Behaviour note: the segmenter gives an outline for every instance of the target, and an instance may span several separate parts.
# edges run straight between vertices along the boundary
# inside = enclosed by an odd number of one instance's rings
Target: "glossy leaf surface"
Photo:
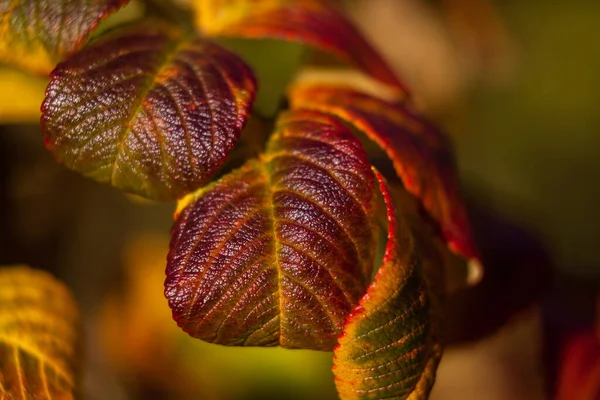
[[[376,78],[396,88],[406,91],[403,85],[378,53],[346,17],[327,0],[226,0],[196,0],[198,12],[197,25],[209,36],[230,36],[248,38],[273,38],[300,42],[333,54],[339,58],[350,63]]]
[[[89,35],[103,19],[123,5],[129,0],[0,0],[0,61],[17,65],[39,73],[48,73],[58,61],[81,47]]]
[[[382,177],[378,175],[388,214],[388,240],[382,266],[356,309],[349,315],[339,342],[334,351],[334,370],[336,386],[342,400],[357,399],[426,399],[435,379],[435,373],[441,354],[441,347],[433,338],[430,317],[430,304],[421,270],[420,260],[411,232],[403,219],[397,215],[392,197]]]
[[[348,313],[354,308],[369,283],[373,264],[374,236],[371,218],[374,178],[361,143],[338,121],[319,112],[300,110],[285,114],[279,120],[262,159],[248,162],[245,166],[182,201],[172,233],[165,286],[165,292],[177,323],[192,336],[211,342],[230,345],[267,346],[279,345],[289,348],[332,350]]]
[[[57,67],[53,72],[44,103],[42,120],[47,146],[58,161],[84,175],[131,192],[155,199],[174,199],[192,191],[204,184],[221,164],[234,145],[248,117],[256,88],[253,72],[238,57],[215,44],[196,37],[183,37],[176,33],[147,26],[131,31],[123,31],[87,47]]]
[[[13,400],[45,399],[74,399],[77,352],[78,313],[74,300],[67,288],[46,273],[23,267],[3,267],[0,272],[0,398]]]
[[[294,87],[290,93],[292,108],[311,108],[332,114],[345,120],[364,133],[387,153],[404,185],[409,192],[419,198],[425,209],[439,225],[441,231],[451,250],[469,259],[477,258],[477,252],[471,236],[469,225],[457,182],[456,170],[451,150],[451,145],[447,138],[429,123],[409,109],[406,104],[390,102],[344,87],[312,85]]]

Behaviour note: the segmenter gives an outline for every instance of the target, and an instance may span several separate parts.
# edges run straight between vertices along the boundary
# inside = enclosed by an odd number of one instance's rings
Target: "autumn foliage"
[[[436,310],[445,292],[445,274],[453,274],[451,263],[480,267],[460,194],[450,141],[414,108],[405,85],[331,0],[191,0],[189,18],[180,21],[152,12],[142,19],[90,37],[100,22],[128,1],[91,0],[0,0],[0,60],[50,76],[41,116],[45,145],[59,163],[92,179],[158,201],[178,200],[166,268],[165,293],[176,323],[191,336],[213,343],[240,346],[274,346],[333,351],[336,384],[341,399],[424,399],[429,395],[442,350],[440,323]],[[278,105],[281,111],[275,120],[252,109],[262,83],[247,62],[223,44],[223,38],[292,40],[329,54],[368,77],[374,88],[385,88],[385,96],[346,81],[293,81]],[[233,169],[227,164],[240,136],[251,135],[247,123],[253,115],[273,126],[262,152]],[[394,169],[385,177],[374,168],[360,138],[370,140],[388,156]],[[376,255],[378,242],[386,243],[383,258]],[[14,390],[0,381],[4,391]],[[163,7],[177,7],[162,1]]]

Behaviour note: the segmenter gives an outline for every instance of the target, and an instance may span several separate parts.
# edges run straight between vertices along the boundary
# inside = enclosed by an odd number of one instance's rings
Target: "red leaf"
[[[90,46],[60,64],[53,72],[42,109],[42,120],[47,146],[58,161],[88,177],[155,199],[174,199],[196,189],[205,183],[222,163],[234,145],[248,117],[256,89],[253,73],[240,58],[211,42],[154,27],[143,26],[131,31],[120,32]]]
[[[347,316],[364,292],[372,274],[375,239],[371,219],[374,180],[364,149],[348,129],[332,118],[315,111],[295,111],[281,116],[263,159],[251,162],[208,187],[182,200],[172,234],[165,285],[165,293],[178,325],[192,336],[211,342],[229,345],[269,346],[331,350]]]
[[[331,1],[307,0],[278,1],[268,0],[258,0],[245,5],[234,4],[224,5],[219,2],[214,8],[222,15],[236,15],[231,21],[219,22],[216,15],[201,16],[204,9],[200,10],[200,23],[208,35],[219,36],[231,36],[247,38],[273,38],[301,42],[333,54],[341,59],[350,63],[376,78],[404,92],[408,92],[405,86],[378,53],[347,18],[333,6]]]
[[[571,335],[563,351],[557,386],[556,400],[597,400],[600,396],[600,342],[596,333],[592,330]]]
[[[447,138],[426,121],[410,110],[407,104],[393,103],[343,87],[313,85],[309,86],[296,86],[291,92],[290,98],[293,108],[306,108],[315,109],[332,114],[352,124],[380,146],[390,157],[398,174],[407,190],[421,200],[425,209],[439,225],[450,249],[455,252],[469,259],[478,259],[476,248],[472,240],[468,221],[458,186],[455,167],[450,144]]]

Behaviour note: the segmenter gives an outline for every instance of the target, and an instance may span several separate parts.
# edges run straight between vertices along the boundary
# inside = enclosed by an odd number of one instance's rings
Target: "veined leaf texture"
[[[438,296],[445,256],[441,238],[454,253],[468,260],[478,260],[461,197],[450,141],[412,107],[407,88],[379,54],[330,0],[197,0],[190,3],[195,13],[185,28],[160,20],[139,22],[109,31],[87,43],[93,29],[127,0],[80,0],[46,1],[0,0],[0,60],[45,74],[56,64],[50,75],[41,120],[46,145],[58,162],[88,177],[155,200],[179,200],[167,262],[165,292],[175,322],[192,336],[212,343],[241,346],[276,346],[333,351],[336,383],[341,399],[425,399],[430,391],[441,352],[434,309]],[[293,85],[288,94],[290,108],[273,121],[260,121],[256,126],[275,126],[258,155],[230,172],[224,165],[248,122],[259,85],[251,68],[218,40],[232,38],[294,41],[337,57],[392,93],[384,99],[337,81]],[[32,338],[27,346],[14,342],[4,352],[1,387],[8,394],[17,389],[23,399],[30,385],[50,396],[59,392],[69,396],[75,382],[70,362],[75,348],[60,344],[67,353],[55,355]],[[352,128],[364,134],[388,155],[402,184],[390,191],[382,175],[373,171],[366,152]],[[65,308],[53,314],[41,306],[53,327],[70,339],[75,316]],[[373,265],[381,225],[387,225],[387,246],[381,267]],[[427,227],[419,226],[419,212],[427,213]],[[36,365],[38,376],[16,364]],[[40,290],[41,278],[34,276],[32,292]],[[395,189],[410,200],[404,203],[394,198]],[[21,294],[10,292],[13,297],[0,300],[17,303]],[[404,210],[407,203],[419,206]],[[284,103],[274,99],[275,108]]]
[[[182,328],[192,335],[211,342],[233,345],[279,345],[290,348],[333,349],[346,316],[357,303],[370,280],[375,236],[371,218],[374,195],[374,180],[366,155],[359,141],[339,122],[317,111],[292,111],[280,118],[262,159],[249,162],[240,169],[183,200],[174,228],[168,261],[165,293],[170,302],[174,318]]]
[[[65,286],[45,272],[20,266],[0,268],[0,400],[24,400],[39,399],[50,400],[75,398],[79,356],[79,316],[76,304],[71,294]]]

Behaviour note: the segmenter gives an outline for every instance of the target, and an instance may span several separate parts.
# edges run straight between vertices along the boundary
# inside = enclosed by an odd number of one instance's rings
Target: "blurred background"
[[[482,283],[454,295],[447,304],[448,343],[431,399],[600,399],[599,340],[595,321],[600,273],[600,114],[600,2],[585,0],[353,0],[345,3],[350,15],[413,89],[418,106],[452,135],[473,225],[486,269]],[[231,349],[192,340],[176,327],[162,294],[165,260],[174,205],[151,203],[85,179],[57,165],[45,149],[37,120],[46,82],[0,66],[0,265],[20,263],[51,271],[73,288],[85,316],[86,366],[83,377],[84,390],[88,399],[249,399],[335,399],[330,353],[273,349]],[[114,18],[125,18],[139,11],[140,3],[134,2]]]

